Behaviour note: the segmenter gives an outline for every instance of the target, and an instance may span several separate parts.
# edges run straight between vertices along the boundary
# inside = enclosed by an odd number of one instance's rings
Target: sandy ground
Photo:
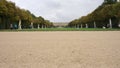
[[[118,31],[109,31],[101,32],[103,31],[97,32],[84,32],[80,31],[82,32],[0,32],[0,68],[120,68],[120,32]]]

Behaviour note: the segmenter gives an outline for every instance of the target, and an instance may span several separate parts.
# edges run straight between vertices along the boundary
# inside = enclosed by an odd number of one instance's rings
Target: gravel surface
[[[120,31],[89,31],[72,31],[65,31],[60,32],[55,31],[57,32],[0,32],[0,68],[120,68]]]

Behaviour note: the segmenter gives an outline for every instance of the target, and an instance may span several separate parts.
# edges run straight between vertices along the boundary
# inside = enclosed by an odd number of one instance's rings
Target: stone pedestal
[[[40,28],[38,23],[38,30]]]
[[[81,28],[83,28],[83,25],[81,23]]]
[[[78,30],[79,29],[79,25],[77,25]]]
[[[73,27],[76,28],[76,25]]]
[[[88,28],[88,24],[86,24],[86,28]]]
[[[120,0],[117,0],[117,2],[120,2]]]
[[[21,29],[21,20],[19,20],[18,29]]]
[[[32,30],[34,27],[33,26],[33,22],[31,22],[31,26]]]
[[[120,28],[120,21],[119,19],[118,27]]]
[[[118,25],[119,29],[120,27],[120,22]]]
[[[42,26],[42,30],[44,28],[43,24]]]
[[[110,17],[109,21],[109,25],[111,29],[112,27],[112,21]]]
[[[96,28],[96,22],[94,22],[94,28]]]
[[[103,25],[103,29],[106,29],[105,25],[104,27]]]

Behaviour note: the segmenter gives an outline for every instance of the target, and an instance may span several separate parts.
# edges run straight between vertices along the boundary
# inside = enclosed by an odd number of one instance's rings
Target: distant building
[[[66,22],[57,22],[52,24],[54,25],[54,26],[59,28],[64,27],[65,27],[69,24]]]

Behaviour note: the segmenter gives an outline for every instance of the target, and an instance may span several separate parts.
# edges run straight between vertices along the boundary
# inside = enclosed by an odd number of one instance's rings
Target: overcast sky
[[[80,17],[86,15],[94,10],[100,5],[102,4],[104,0],[12,0],[10,1],[17,3],[15,4],[21,8],[27,9],[27,10],[31,11],[31,13],[35,14],[37,16],[41,16],[48,20],[52,21],[53,22],[68,22],[72,20]]]

